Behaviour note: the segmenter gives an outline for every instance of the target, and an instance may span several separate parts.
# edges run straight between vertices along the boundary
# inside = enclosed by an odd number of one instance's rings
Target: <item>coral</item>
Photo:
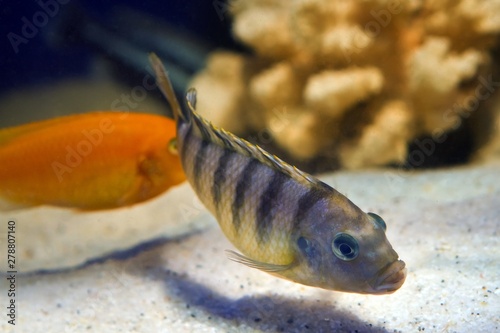
[[[408,154],[408,144],[423,135],[439,140],[445,132],[458,129],[472,113],[486,112],[476,94],[497,64],[490,51],[498,44],[500,29],[500,2],[475,0],[405,1],[392,0],[340,1],[318,0],[245,0],[236,0],[229,3],[233,17],[233,30],[236,37],[255,51],[252,56],[218,51],[212,55],[205,70],[198,74],[193,83],[200,91],[200,96],[208,96],[201,110],[218,125],[225,126],[241,135],[266,131],[272,136],[274,144],[288,152],[292,159],[310,161],[322,156],[337,162],[346,169],[403,162]]]
[[[244,93],[245,85],[243,78],[245,63],[244,59],[240,56],[226,52],[220,52],[215,54],[208,59],[204,74],[195,78],[191,84],[203,93],[197,95],[197,109],[202,116],[209,118],[218,126],[234,132],[242,132],[245,128],[244,124],[239,120],[240,115],[235,110],[239,110]],[[215,113],[211,110],[217,110]]]

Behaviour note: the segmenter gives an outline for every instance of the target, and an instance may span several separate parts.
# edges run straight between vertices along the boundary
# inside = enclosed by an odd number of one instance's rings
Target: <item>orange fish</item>
[[[19,206],[30,206],[44,204],[89,209],[103,209],[124,206],[147,200],[184,181],[185,177],[179,158],[173,149],[175,136],[175,124],[173,120],[157,115],[110,111],[73,115],[4,129],[0,129],[0,195],[4,208]]]

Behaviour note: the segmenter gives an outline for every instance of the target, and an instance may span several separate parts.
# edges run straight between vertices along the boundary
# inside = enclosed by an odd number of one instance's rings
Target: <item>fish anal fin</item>
[[[289,269],[293,265],[291,264],[282,265],[276,264],[271,264],[257,261],[231,250],[225,250],[226,254],[229,259],[238,263],[240,263],[252,268],[254,268],[270,273],[274,273],[284,271]]]

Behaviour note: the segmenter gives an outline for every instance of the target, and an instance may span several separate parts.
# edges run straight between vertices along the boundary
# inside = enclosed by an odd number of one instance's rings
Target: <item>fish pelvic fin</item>
[[[226,254],[229,259],[238,263],[240,263],[252,268],[254,268],[270,273],[275,273],[284,271],[290,269],[294,263],[285,265],[273,264],[266,263],[257,261],[231,250],[225,250]]]
[[[167,71],[164,66],[159,57],[154,53],[149,53],[149,59],[150,63],[155,73],[156,81],[158,86],[160,90],[167,100],[173,112],[174,118],[177,123],[181,120],[187,122],[190,120],[188,113],[184,112],[179,103],[176,96],[169,77]]]

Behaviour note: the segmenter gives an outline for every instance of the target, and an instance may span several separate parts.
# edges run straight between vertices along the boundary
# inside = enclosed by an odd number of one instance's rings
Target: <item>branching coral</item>
[[[327,156],[340,162],[343,167],[356,168],[405,161],[409,142],[423,135],[438,139],[447,131],[457,129],[464,118],[479,109],[481,102],[477,95],[495,64],[489,52],[497,44],[500,31],[500,2],[476,0],[403,1],[395,0],[338,1],[324,0],[234,0],[230,4],[234,20],[233,30],[236,37],[255,51],[254,57],[221,52],[212,54],[206,70],[196,77],[193,84],[200,90],[200,109],[218,124],[240,133],[267,130],[279,146],[287,150],[293,158],[309,160],[319,156]]]

